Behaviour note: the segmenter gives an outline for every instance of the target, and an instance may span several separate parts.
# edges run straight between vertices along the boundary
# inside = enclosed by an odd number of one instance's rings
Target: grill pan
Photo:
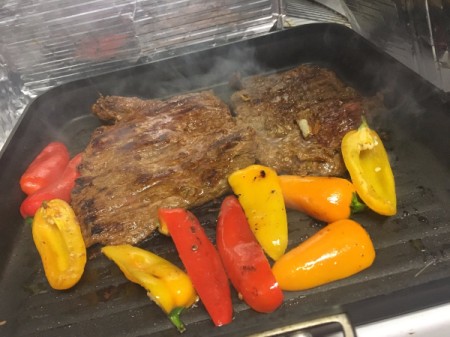
[[[50,90],[33,101],[23,114],[20,121],[5,145],[0,157],[0,220],[1,231],[0,242],[0,336],[170,336],[178,334],[160,309],[148,299],[142,288],[127,281],[116,266],[99,253],[95,247],[89,250],[90,258],[81,281],[69,291],[54,291],[47,285],[39,257],[32,241],[30,227],[20,218],[19,207],[24,197],[18,185],[20,176],[32,159],[50,141],[58,140],[67,144],[72,154],[81,151],[87,144],[90,134],[99,123],[89,110],[100,94],[159,98],[185,92],[211,88],[227,102],[231,92],[227,83],[232,73],[238,71],[244,76],[277,71],[305,63],[315,63],[331,68],[347,83],[366,94],[383,92],[387,109],[371,124],[382,136],[389,154],[397,185],[398,211],[396,216],[386,218],[368,211],[353,217],[363,224],[373,239],[377,254],[375,265],[355,276],[310,290],[299,292],[285,292],[285,303],[273,314],[260,314],[251,310],[233,294],[235,316],[232,324],[219,328],[214,327],[201,303],[183,313],[182,318],[188,328],[183,336],[244,336],[261,333],[288,325],[344,314],[354,326],[450,301],[450,214],[448,208],[450,197],[450,113],[446,95],[346,27],[334,24],[311,24],[251,39],[65,84]],[[320,224],[297,212],[289,212],[289,246],[294,246],[320,228]],[[175,249],[169,238],[155,235],[142,245],[180,265]],[[221,200],[193,209],[210,236],[214,237],[215,221]],[[331,325],[316,332],[338,329]]]

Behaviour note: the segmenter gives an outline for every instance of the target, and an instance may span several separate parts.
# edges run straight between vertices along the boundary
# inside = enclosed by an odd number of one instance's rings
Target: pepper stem
[[[369,127],[367,121],[366,117],[364,116],[365,115],[361,116],[361,123],[359,127],[360,128]]]
[[[28,225],[32,225],[33,221],[33,217],[26,217],[25,219],[25,223]]]
[[[354,192],[352,196],[351,204],[350,205],[351,213],[353,214],[361,212],[364,210],[365,210],[366,206],[364,203],[359,200],[356,192]]]
[[[178,308],[174,308],[168,315],[168,317],[172,323],[178,330],[181,334],[182,333],[186,330],[186,328],[181,320],[180,315],[184,308],[185,307],[176,307]]]

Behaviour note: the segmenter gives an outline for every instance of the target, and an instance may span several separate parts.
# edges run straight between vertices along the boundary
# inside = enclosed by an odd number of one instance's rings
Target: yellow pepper
[[[42,261],[46,277],[51,287],[59,290],[71,288],[79,281],[83,273],[86,262],[86,248],[79,225],[73,210],[67,202],[59,199],[54,199],[42,204],[35,214],[32,224],[32,231],[33,239]]]
[[[248,167],[232,173],[228,179],[230,185],[237,196],[247,218],[253,233],[267,255],[276,260],[282,256],[286,250],[288,238],[288,228],[286,211],[282,192],[277,174],[273,169],[260,165],[252,165]]]
[[[185,331],[185,327],[179,316],[183,309],[191,306],[196,302],[198,298],[192,283],[187,274],[170,262],[149,251],[129,245],[118,245],[116,246],[106,246],[101,249],[103,253],[117,264],[128,280],[138,284],[145,288],[150,299],[154,301],[168,316],[171,321],[180,332]]]
[[[343,138],[341,146],[342,155],[347,169],[358,194],[364,203],[375,212],[384,215],[396,215],[397,209],[395,183],[393,174],[385,148],[379,136],[372,128],[371,130],[364,119],[359,129],[348,132]]]
[[[282,256],[273,266],[272,271],[279,285],[282,290],[295,291],[305,290],[348,277],[361,271],[371,266],[375,258],[375,250],[372,242],[368,234],[362,226],[354,221],[349,219],[344,219],[331,223],[305,241]]]

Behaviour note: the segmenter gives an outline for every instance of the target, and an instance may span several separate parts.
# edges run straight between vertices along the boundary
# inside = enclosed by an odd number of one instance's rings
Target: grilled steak
[[[227,177],[231,172],[254,163],[254,131],[244,126],[238,126],[230,114],[229,108],[211,92],[201,92],[173,97],[165,101],[157,100],[141,100],[137,98],[113,97],[100,98],[93,108],[94,113],[100,118],[116,124],[101,126],[95,130],[85,151],[80,169],[81,174],[72,193],[72,205],[78,217],[87,247],[96,243],[107,244],[137,243],[150,235],[157,225],[157,209],[162,206],[169,207],[191,207],[199,205],[218,197],[228,191]]]
[[[80,222],[87,246],[97,243],[105,244],[138,243],[153,232],[157,224],[157,208],[162,207],[194,207],[216,198],[228,191],[227,177],[231,172],[256,162],[272,167],[279,173],[306,175],[343,175],[345,169],[340,153],[340,145],[343,135],[360,124],[362,114],[380,104],[376,98],[364,98],[357,92],[340,81],[332,71],[316,66],[304,65],[282,73],[245,78],[240,84],[241,88],[232,95],[231,100],[237,117],[233,119],[227,106],[210,91],[176,96],[166,100],[146,100],[114,96],[100,98],[93,107],[93,113],[109,124],[96,129],[84,153],[78,181],[72,193],[72,204]]]
[[[135,97],[107,96],[99,98],[92,108],[93,113],[102,121],[115,123],[121,121],[127,120],[128,118],[132,119],[139,115],[148,115],[146,116],[154,115],[159,113],[159,109],[163,109],[166,104],[163,100],[143,100]]]
[[[337,78],[334,72],[317,66],[304,65],[281,73],[269,75],[255,76],[244,79],[240,84],[241,90],[235,92],[232,97],[232,104],[238,119],[238,124],[250,126],[256,130],[256,140],[257,144],[256,157],[258,162],[273,168],[279,173],[306,175],[314,175],[337,176],[345,173],[345,168],[340,153],[340,144],[344,134],[360,125],[362,116],[368,105],[374,104],[375,98],[365,99],[355,90],[347,86]]]

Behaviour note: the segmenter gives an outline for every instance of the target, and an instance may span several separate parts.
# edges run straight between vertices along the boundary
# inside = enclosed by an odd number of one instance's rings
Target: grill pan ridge
[[[177,334],[161,310],[148,299],[143,289],[127,281],[116,267],[94,248],[89,251],[90,258],[81,281],[71,290],[59,292],[53,290],[47,285],[38,254],[32,241],[30,227],[20,218],[19,207],[24,197],[18,186],[20,176],[34,156],[50,141],[58,140],[67,144],[72,154],[81,151],[88,142],[90,134],[100,123],[90,112],[90,107],[100,95],[138,96],[145,98],[158,98],[207,88],[212,89],[227,102],[231,92],[227,82],[233,72],[239,71],[242,76],[278,71],[305,63],[321,64],[336,72],[344,81],[363,93],[383,92],[387,111],[375,119],[374,128],[381,134],[389,153],[397,185],[398,215],[387,218],[368,212],[353,217],[364,225],[374,241],[377,257],[372,267],[353,277],[303,292],[285,292],[285,302],[276,312],[266,315],[252,311],[233,294],[235,315],[232,324],[219,328],[214,327],[201,303],[182,314],[187,329],[183,336],[244,336],[321,316],[345,312],[355,325],[450,301],[450,213],[448,209],[450,197],[450,116],[445,95],[420,77],[346,27],[334,24],[311,24],[255,38],[65,84],[50,90],[39,97],[27,108],[0,155],[0,214],[2,235],[0,241],[0,336],[171,336]],[[294,246],[304,237],[317,231],[318,225],[307,217],[295,212],[289,212],[289,245]],[[142,245],[182,266],[171,240],[158,234]],[[200,219],[210,237],[214,237],[214,227],[220,204],[218,200],[193,210]]]

